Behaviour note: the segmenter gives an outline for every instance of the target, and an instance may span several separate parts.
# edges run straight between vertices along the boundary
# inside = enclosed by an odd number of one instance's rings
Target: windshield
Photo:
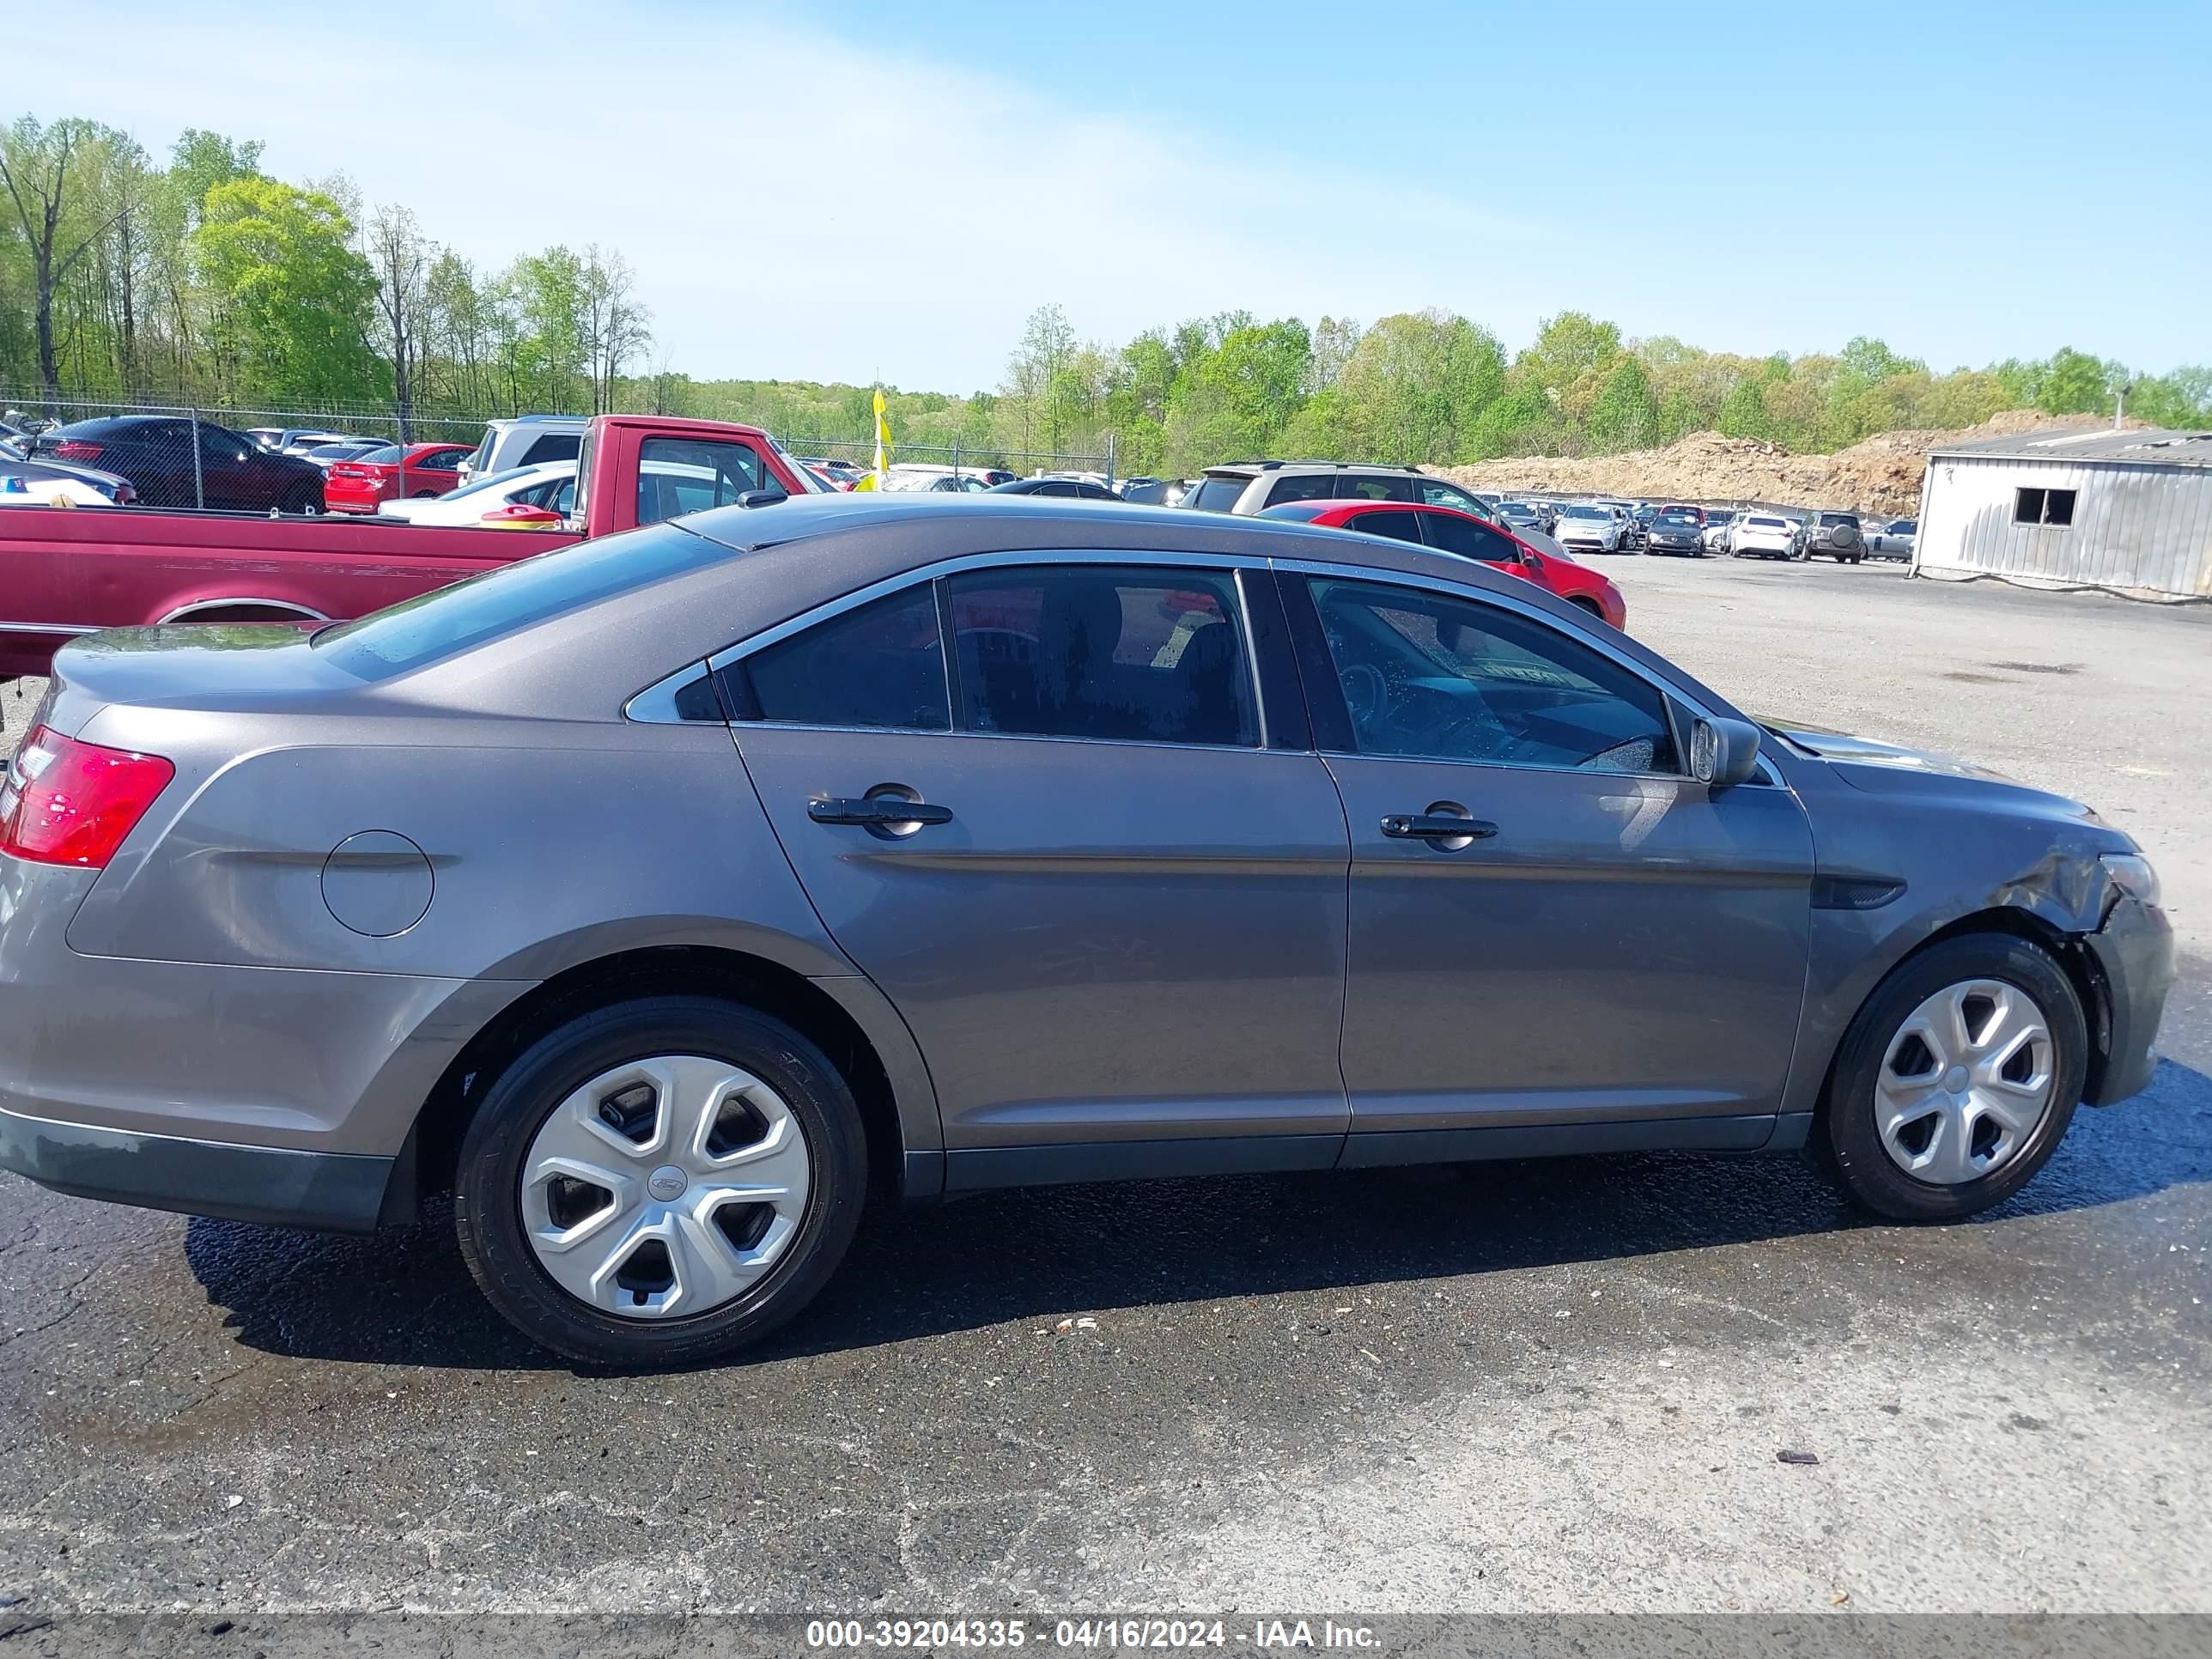
[[[1579,505],[1571,505],[1563,509],[1564,516],[1585,519],[1607,519],[1610,517],[1609,510],[1599,507]]]
[[[1697,514],[1685,511],[1668,511],[1659,514],[1659,522],[1670,526],[1680,527],[1696,527],[1700,522]]]
[[[1182,505],[1187,507],[1224,513],[1231,511],[1248,487],[1249,480],[1242,475],[1215,476],[1208,475],[1195,489],[1186,495]]]
[[[386,445],[371,450],[356,458],[363,464],[388,465],[399,463],[404,453],[398,445]]]
[[[730,549],[669,524],[660,524],[602,538],[585,541],[517,562],[349,622],[326,627],[313,635],[312,645],[343,670],[365,680],[377,680],[412,670],[509,632],[580,609],[608,597],[731,556]]]
[[[768,437],[768,443],[789,470],[799,481],[802,493],[840,494],[813,471],[810,465],[801,463],[771,435]]]
[[[508,483],[526,476],[564,476],[574,470],[574,463],[553,463],[513,468],[475,477],[467,484],[445,493],[436,499],[442,502],[448,502],[494,490]]]

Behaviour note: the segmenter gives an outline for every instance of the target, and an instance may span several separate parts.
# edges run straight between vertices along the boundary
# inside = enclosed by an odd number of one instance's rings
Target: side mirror
[[[1759,728],[1748,722],[1725,718],[1709,720],[1700,718],[1695,721],[1690,742],[1690,768],[1692,776],[1715,791],[1744,783],[1756,775],[1759,743]]]
[[[743,508],[751,508],[774,505],[790,499],[788,493],[778,487],[750,489],[741,492],[734,498],[734,504]]]

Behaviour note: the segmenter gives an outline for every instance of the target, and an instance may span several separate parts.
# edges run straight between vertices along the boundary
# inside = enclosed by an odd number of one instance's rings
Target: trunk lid
[[[71,641],[56,653],[47,689],[34,720],[66,737],[80,738],[94,715],[111,705],[220,711],[305,701],[359,685],[308,647],[309,628],[283,623],[231,623],[155,627],[103,631]]]

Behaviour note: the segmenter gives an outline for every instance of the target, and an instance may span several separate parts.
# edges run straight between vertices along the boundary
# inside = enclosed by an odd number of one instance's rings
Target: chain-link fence
[[[896,480],[927,487],[922,481],[928,474],[941,474],[956,480],[979,478],[988,484],[1024,477],[1059,476],[1084,478],[1110,486],[1117,483],[1115,447],[1110,441],[1105,453],[1021,450],[981,446],[895,443],[888,464]],[[805,461],[829,463],[828,470],[841,472],[868,471],[873,467],[874,444],[872,439],[788,438],[780,440],[792,453]]]
[[[483,419],[399,415],[390,408],[307,410],[225,408],[54,398],[35,390],[0,388],[0,434],[26,453],[30,470],[46,473],[32,489],[164,507],[280,513],[372,510],[390,495],[437,495],[453,485],[454,467],[484,436]],[[972,489],[1026,476],[1058,475],[1116,484],[1116,457],[1110,440],[1104,453],[896,443],[889,482],[896,487]],[[872,439],[791,438],[780,441],[794,455],[825,464],[817,469],[838,483],[850,483],[873,466]]]
[[[81,475],[83,485],[116,501],[157,507],[306,514],[325,511],[331,469],[340,463],[372,460],[400,469],[392,475],[405,494],[438,493],[451,485],[453,468],[478,444],[484,429],[483,421],[398,416],[389,410],[346,414],[321,410],[227,409],[50,398],[40,393],[0,389],[0,434],[25,453],[33,493],[56,487],[56,478]]]

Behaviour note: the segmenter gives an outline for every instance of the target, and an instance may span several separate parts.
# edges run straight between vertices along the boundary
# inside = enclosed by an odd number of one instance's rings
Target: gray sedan
[[[922,1200],[1006,1185],[1644,1149],[1815,1151],[1862,1206],[1905,1221],[1970,1216],[2015,1194],[2048,1159],[2075,1110],[2142,1088],[2173,961],[2154,875],[2130,838],[2079,805],[1888,746],[1750,720],[1676,666],[1516,577],[1391,541],[1248,519],[1019,499],[831,495],[717,511],[546,554],[309,638],[286,628],[168,629],[100,635],[66,647],[0,799],[0,1164],[63,1191],[222,1217],[362,1231],[415,1220],[427,1195],[451,1191],[463,1253],[494,1306],[545,1346],[585,1362],[659,1367],[721,1357],[782,1324],[823,1286],[872,1194]]]

